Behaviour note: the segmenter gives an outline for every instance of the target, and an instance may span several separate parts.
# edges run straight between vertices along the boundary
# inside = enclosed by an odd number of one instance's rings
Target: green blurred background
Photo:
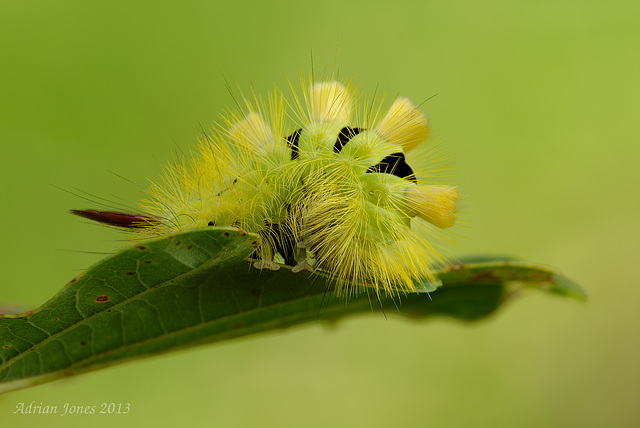
[[[0,425],[15,427],[136,426],[305,427],[640,427],[640,286],[638,268],[640,233],[640,4],[636,1],[509,2],[505,1],[395,2],[158,1],[64,2],[1,1],[0,8],[0,192],[1,196],[0,301],[33,309],[55,294],[68,280],[103,256],[89,252],[109,252],[122,246],[123,234],[70,216],[67,209],[93,206],[50,185],[132,203],[142,197],[140,189],[110,172],[145,186],[178,146],[187,150],[196,142],[196,128],[207,125],[232,103],[224,82],[264,94],[275,85],[285,88],[310,66],[311,49],[317,75],[338,68],[342,76],[354,78],[364,90],[379,89],[421,101],[437,94],[422,107],[431,117],[434,135],[456,163],[455,182],[465,191],[464,227],[458,228],[455,255],[513,255],[556,267],[586,288],[591,300],[585,304],[530,292],[488,320],[473,326],[441,318],[421,325],[376,315],[348,320],[331,329],[320,325],[183,351],[0,396]],[[48,405],[132,403],[129,415],[52,416],[12,414],[18,402]]]

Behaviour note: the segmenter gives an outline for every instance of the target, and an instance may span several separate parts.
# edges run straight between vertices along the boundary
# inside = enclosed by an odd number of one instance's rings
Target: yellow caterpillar
[[[339,294],[348,295],[363,291],[369,287],[392,294],[415,290],[414,281],[434,281],[431,270],[442,262],[442,256],[433,248],[433,228],[447,228],[454,223],[460,193],[456,187],[419,181],[404,156],[428,139],[429,125],[426,117],[408,98],[396,98],[387,111],[356,108],[357,94],[351,85],[328,81],[314,83],[301,95],[288,104],[279,90],[271,95],[266,103],[254,97],[253,101],[245,100],[246,112],[230,114],[215,129],[214,135],[203,137],[196,155],[166,167],[162,180],[153,184],[141,206],[145,214],[131,214],[111,211],[73,210],[74,214],[134,231],[140,237],[153,237],[207,226],[233,226],[261,235],[262,243],[254,256],[255,268],[277,270],[282,265],[291,265],[294,272],[321,270],[329,274]]]

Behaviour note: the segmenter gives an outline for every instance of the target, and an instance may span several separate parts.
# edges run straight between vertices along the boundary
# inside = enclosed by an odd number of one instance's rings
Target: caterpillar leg
[[[258,269],[268,269],[274,271],[280,270],[280,265],[274,261],[276,255],[275,255],[272,247],[267,241],[266,243],[263,239],[263,243],[259,250],[259,255],[260,259],[254,262],[254,267]]]
[[[261,259],[255,262],[254,263],[254,267],[258,269],[267,269],[271,270],[276,271],[280,269],[280,266],[272,260],[265,259]]]

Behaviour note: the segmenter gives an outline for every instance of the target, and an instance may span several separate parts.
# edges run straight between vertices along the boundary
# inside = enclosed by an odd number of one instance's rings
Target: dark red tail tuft
[[[161,221],[157,218],[145,215],[125,213],[124,212],[108,211],[104,211],[90,209],[86,210],[69,210],[72,214],[95,221],[116,227],[129,229],[142,228],[152,226],[160,225]]]

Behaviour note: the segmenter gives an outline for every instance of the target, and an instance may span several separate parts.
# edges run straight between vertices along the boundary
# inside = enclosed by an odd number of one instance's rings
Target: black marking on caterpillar
[[[408,180],[417,184],[417,180],[411,167],[407,163],[403,153],[400,152],[389,155],[376,165],[368,169],[366,173],[386,173]]]
[[[333,149],[335,153],[339,153],[351,138],[352,138],[365,129],[361,128],[344,127],[339,133]]]
[[[299,159],[299,151],[298,146],[300,135],[302,131],[301,128],[296,130],[290,135],[286,138],[287,144],[291,152],[291,160]]]

